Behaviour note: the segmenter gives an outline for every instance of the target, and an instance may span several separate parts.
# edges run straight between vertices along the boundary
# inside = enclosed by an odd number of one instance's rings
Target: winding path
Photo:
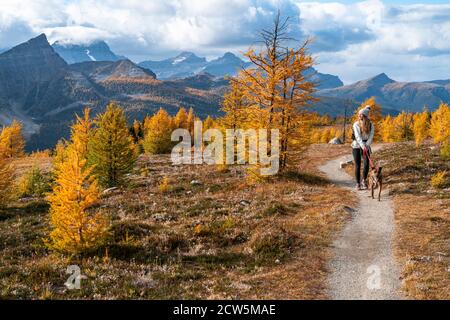
[[[359,199],[359,205],[352,218],[347,224],[333,244],[333,256],[328,268],[331,272],[328,285],[330,298],[339,300],[346,299],[365,299],[369,300],[386,299],[402,299],[399,293],[400,283],[400,274],[394,259],[392,249],[392,243],[394,228],[394,217],[391,200],[386,190],[382,192],[381,202],[372,199],[368,191],[355,191],[354,179],[340,168],[340,162],[350,160],[352,156],[345,156],[328,162],[319,168],[332,182],[342,187],[351,189]]]

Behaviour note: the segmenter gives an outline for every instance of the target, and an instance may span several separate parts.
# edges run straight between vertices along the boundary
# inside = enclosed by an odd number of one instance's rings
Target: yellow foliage
[[[87,159],[88,153],[88,145],[91,137],[92,131],[93,122],[90,118],[89,114],[91,109],[87,108],[83,112],[83,116],[76,115],[76,121],[71,128],[71,143],[69,148],[74,148],[76,152],[81,159]]]
[[[37,159],[49,158],[51,155],[51,154],[50,150],[46,149],[47,150],[39,151],[35,151],[30,154],[30,157]]]
[[[59,140],[55,147],[55,149],[53,152],[53,167],[56,168],[61,164],[67,160],[67,154],[66,150],[68,142],[64,140]]]
[[[224,95],[224,99],[222,103],[222,110],[225,114],[220,120],[221,125],[226,129],[243,129],[247,128],[247,123],[252,122],[256,119],[250,118],[255,113],[249,113],[246,107],[246,103],[244,100],[244,92],[241,84],[237,81],[232,81],[230,85],[229,91]]]
[[[180,128],[189,129],[188,126],[188,113],[187,113],[185,108],[181,107],[176,115],[173,120],[174,126],[176,128]]]
[[[72,128],[71,142],[66,148],[63,142],[58,143],[54,163],[55,185],[52,192],[47,198],[50,204],[50,219],[52,228],[47,245],[54,250],[70,254],[77,254],[95,249],[106,241],[109,225],[107,218],[92,208],[98,201],[100,192],[96,178],[92,173],[93,168],[87,165],[88,148],[91,134],[91,122],[89,118],[89,110],[85,109],[84,118],[78,117]]]
[[[413,139],[414,138],[413,129],[413,116],[411,113],[403,112],[396,117],[395,118],[394,122],[395,130],[395,141],[409,141]]]
[[[244,54],[252,62],[252,67],[242,70],[237,77],[232,78],[231,82],[235,84],[224,103],[224,108],[229,107],[227,122],[236,123],[235,119],[240,117],[240,104],[244,102],[246,113],[250,120],[251,125],[257,124],[259,128],[268,129],[278,129],[280,134],[280,168],[286,167],[287,163],[288,151],[295,147],[301,148],[300,142],[310,142],[307,140],[298,138],[299,133],[303,133],[299,129],[304,125],[301,116],[308,104],[315,100],[313,94],[315,85],[306,74],[314,64],[314,60],[308,52],[309,39],[300,46],[295,48],[287,48],[284,36],[287,32],[288,25],[283,23],[278,15],[274,22],[273,28],[263,33],[262,38],[263,48],[257,52],[251,48]]]
[[[8,159],[0,156],[0,207],[6,206],[12,196],[13,190],[14,172],[11,166],[8,162]]]
[[[10,126],[4,127],[0,133],[0,155],[7,158],[20,157],[24,155],[24,151],[25,141],[22,132],[22,125],[19,121],[14,120]]]
[[[416,145],[418,146],[423,143],[424,140],[428,137],[429,129],[429,121],[430,115],[428,111],[423,111],[425,112],[414,114],[413,121],[414,122],[413,127],[413,131],[415,139]]]
[[[194,133],[194,123],[196,120],[196,116],[195,116],[193,108],[190,108],[188,114],[186,121],[186,125],[188,126],[186,128],[190,133],[192,137]]]
[[[382,141],[385,142],[395,142],[396,140],[395,124],[395,120],[389,115],[388,116],[384,118],[381,122],[380,128]]]
[[[450,160],[450,138],[444,142],[440,151],[440,153],[441,157],[445,160]]]
[[[197,224],[194,228],[193,233],[194,231],[194,234],[198,236],[202,234],[204,231],[204,229],[202,225],[201,224]]]
[[[159,191],[162,193],[166,193],[171,191],[170,179],[167,177],[165,177],[159,182],[158,187]]]
[[[203,131],[205,131],[209,129],[211,129],[215,127],[215,122],[212,117],[208,115],[208,116],[203,122]]]
[[[450,138],[450,108],[446,103],[442,103],[438,109],[434,112],[433,112],[430,125],[430,134],[433,139],[435,143],[440,143],[445,141]]]
[[[41,171],[38,166],[34,166],[25,174],[18,180],[17,187],[17,192],[19,197],[43,197],[50,189],[50,185],[49,180]]]
[[[143,147],[146,153],[155,154],[162,154],[169,153],[173,147],[173,143],[171,140],[171,135],[174,128],[173,120],[170,116],[165,110],[161,108],[157,113],[145,122],[145,130],[146,134],[143,143]]]
[[[432,176],[431,181],[431,186],[436,189],[446,188],[444,187],[446,187],[448,183],[448,179],[446,177],[446,172],[441,171]]]
[[[108,230],[108,221],[100,212],[96,212],[91,208],[98,202],[99,196],[99,188],[96,180],[92,175],[92,169],[86,165],[86,160],[81,158],[76,152],[76,148],[68,148],[67,161],[60,164],[56,172],[57,174],[53,193],[48,196],[48,200],[50,204],[50,219],[52,227],[50,234],[50,240],[46,242],[50,248],[64,253],[77,254],[94,249],[103,244],[107,236]]]
[[[356,122],[359,118],[358,114],[360,110],[365,108],[366,106],[370,106],[371,108],[370,115],[370,119],[373,124],[375,127],[375,132],[374,141],[378,140],[382,137],[382,133],[380,132],[379,127],[381,126],[381,122],[383,118],[381,105],[377,104],[376,99],[375,97],[371,97],[362,103],[358,109],[356,111],[352,119],[352,123]]]

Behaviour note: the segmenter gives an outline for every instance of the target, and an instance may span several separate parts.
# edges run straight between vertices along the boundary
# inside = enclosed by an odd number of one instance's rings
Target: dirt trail
[[[340,162],[350,160],[352,155],[342,157],[328,162],[319,168],[332,182],[342,187],[351,189],[359,199],[359,205],[351,220],[347,224],[333,244],[333,257],[329,265],[330,274],[328,286],[330,299],[365,299],[369,300],[384,299],[402,299],[398,291],[400,287],[399,271],[394,259],[392,249],[392,241],[394,229],[394,217],[391,200],[386,190],[382,192],[381,202],[371,199],[369,191],[362,191],[356,192],[354,179],[340,168]]]

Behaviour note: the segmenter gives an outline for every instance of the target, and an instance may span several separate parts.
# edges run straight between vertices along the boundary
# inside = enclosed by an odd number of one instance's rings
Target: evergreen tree
[[[89,164],[94,167],[93,171],[102,187],[111,187],[120,185],[124,183],[126,174],[131,172],[137,158],[137,149],[129,133],[125,116],[124,111],[114,103],[110,103],[107,107],[105,113],[98,115],[96,121],[97,127],[94,131],[89,143]]]

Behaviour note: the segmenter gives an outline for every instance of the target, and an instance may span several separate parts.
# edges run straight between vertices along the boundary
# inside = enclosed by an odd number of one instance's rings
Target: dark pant
[[[363,152],[362,148],[353,148],[353,155],[355,166],[355,178],[357,183],[361,183],[361,160],[362,156],[364,158],[363,179],[366,180],[369,172],[369,160],[367,156],[363,156]],[[370,155],[370,151],[368,150],[369,155]]]

